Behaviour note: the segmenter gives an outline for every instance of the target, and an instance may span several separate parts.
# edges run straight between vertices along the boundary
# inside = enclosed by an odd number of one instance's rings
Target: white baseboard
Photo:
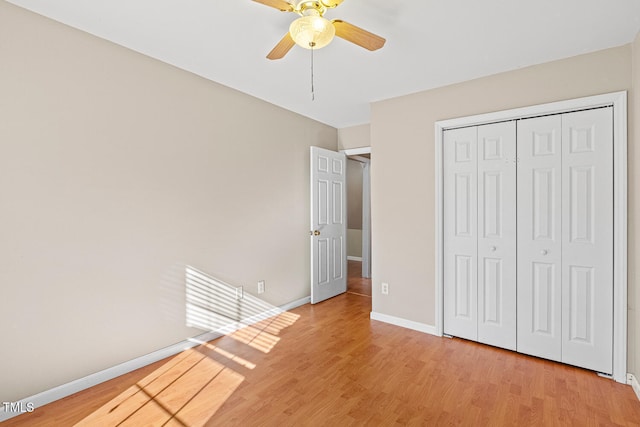
[[[371,319],[383,322],[429,334],[439,336],[436,330],[436,327],[431,325],[421,323],[397,317],[375,312],[372,311],[370,314]]]
[[[637,379],[633,374],[629,373],[627,375],[627,382],[633,389],[635,393],[639,401],[640,399],[640,384]]]
[[[347,256],[347,260],[356,261],[362,261],[362,257],[352,256]]]
[[[5,411],[4,402],[0,402],[0,422],[10,419],[23,413],[25,407],[31,412],[37,408],[99,384],[184,351],[232,332],[246,326],[311,302],[309,296],[301,299],[273,308],[243,321],[234,323],[216,331],[207,332],[153,352],[122,363],[87,376],[42,392],[13,403],[15,407],[24,409],[18,412]]]

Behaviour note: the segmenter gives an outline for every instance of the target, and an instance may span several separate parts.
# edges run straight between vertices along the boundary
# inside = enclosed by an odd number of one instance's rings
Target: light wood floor
[[[6,422],[3,426],[154,426],[307,426],[467,425],[471,426],[640,425],[640,404],[630,387],[597,376],[591,372],[458,339],[440,338],[370,320],[371,298],[349,292],[316,305],[306,305],[235,333],[92,388]]]

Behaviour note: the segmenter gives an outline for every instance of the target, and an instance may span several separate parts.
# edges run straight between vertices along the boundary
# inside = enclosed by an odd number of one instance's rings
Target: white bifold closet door
[[[613,307],[613,134],[611,107],[518,121],[518,304],[518,351],[606,373],[612,374]]]
[[[561,115],[543,117],[518,121],[518,165],[517,176],[518,198],[517,202],[518,216],[518,295],[517,299],[518,323],[518,352],[561,361],[562,311],[562,243],[562,148]]]
[[[443,160],[444,164],[444,225],[443,257],[444,269],[444,333],[471,340],[477,340],[477,176],[477,127],[469,127],[444,132]]]
[[[446,131],[444,139],[444,190],[446,195],[444,206],[444,302],[444,333],[509,349],[516,350],[516,194],[515,143],[516,137],[515,122],[511,121]]]

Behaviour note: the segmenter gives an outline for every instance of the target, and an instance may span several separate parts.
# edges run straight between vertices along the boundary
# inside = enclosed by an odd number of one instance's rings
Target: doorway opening
[[[359,148],[341,151],[347,156],[347,241],[348,276],[347,291],[353,293],[371,297],[371,234],[370,211],[370,171],[371,151],[370,147]]]
[[[358,279],[363,279],[371,295],[371,248],[370,203],[370,148],[337,152],[319,147],[311,146],[310,151],[311,168],[310,173],[311,192],[310,203],[311,223],[310,232],[311,254],[311,303],[315,304],[346,292],[349,273],[354,271],[353,267],[349,270],[348,259],[360,264],[357,268],[360,272]],[[359,194],[348,196],[349,191],[347,179],[349,175],[359,189]],[[348,213],[348,199],[359,205],[359,213]],[[354,162],[356,172],[348,173],[348,162]],[[348,235],[347,227],[350,215],[357,226],[351,226]],[[349,246],[357,255],[349,254],[348,246],[349,234],[353,237]],[[362,294],[361,287],[357,293]]]

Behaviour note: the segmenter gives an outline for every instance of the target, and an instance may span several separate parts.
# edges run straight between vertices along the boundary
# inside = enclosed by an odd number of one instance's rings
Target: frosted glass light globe
[[[304,16],[293,21],[289,29],[290,35],[296,44],[307,49],[319,49],[329,44],[335,36],[335,27],[330,21],[320,16]]]

